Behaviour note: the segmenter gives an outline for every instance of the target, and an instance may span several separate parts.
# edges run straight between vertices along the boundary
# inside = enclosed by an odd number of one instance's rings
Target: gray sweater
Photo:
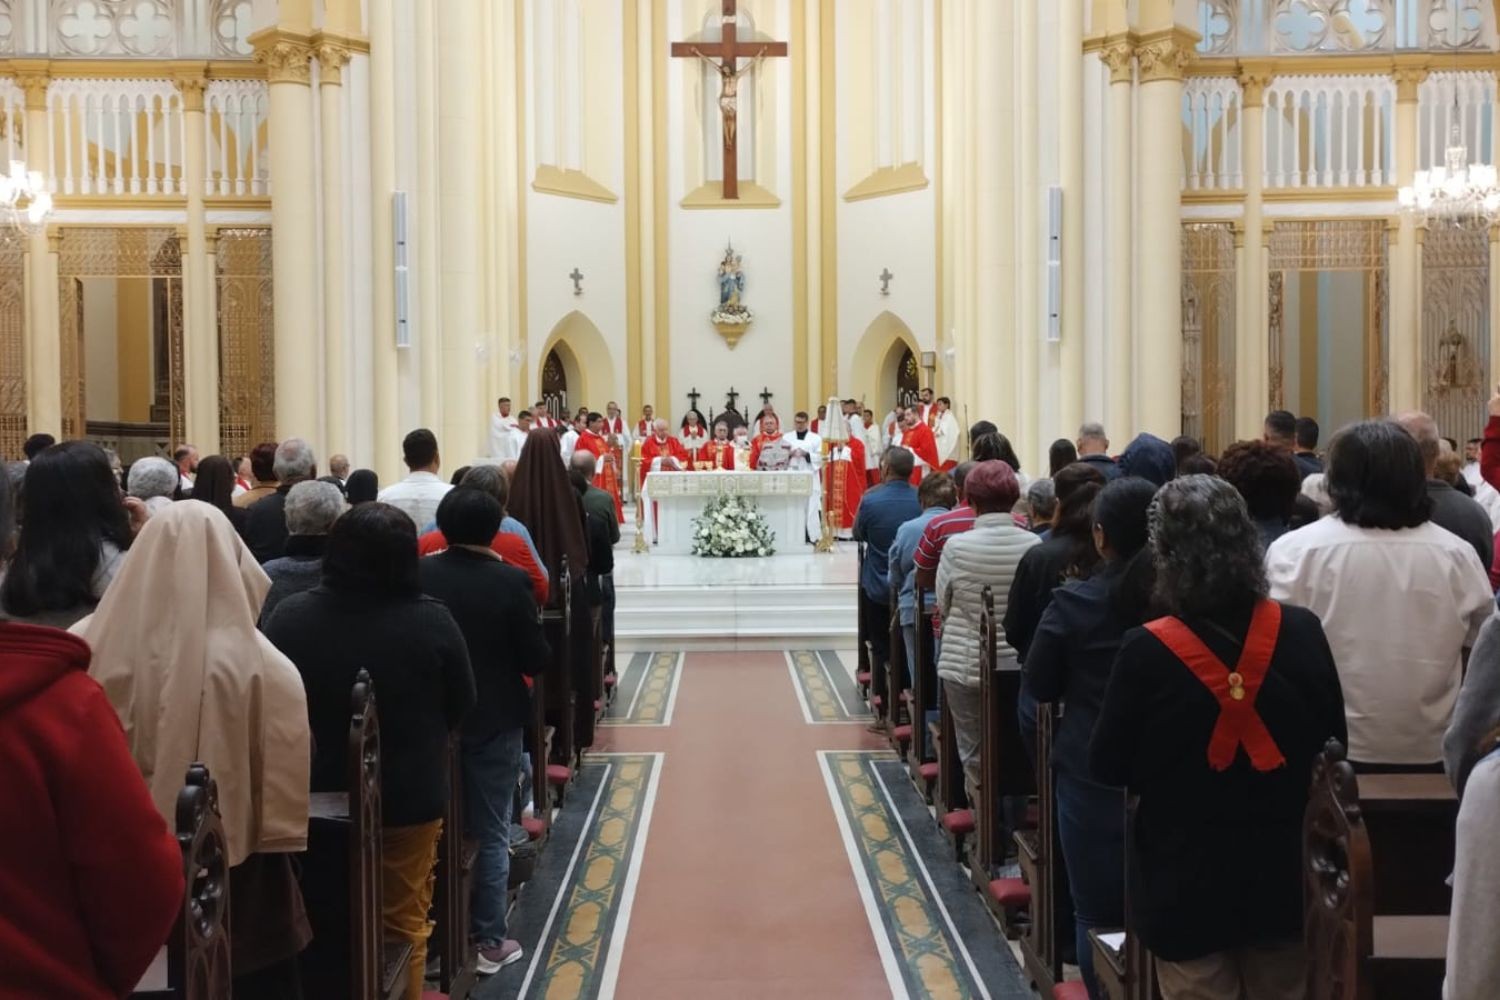
[[[1488,734],[1500,726],[1500,613],[1494,613],[1483,625],[1471,651],[1467,670],[1443,744],[1445,769],[1459,794],[1463,795],[1468,775],[1478,756],[1477,745]]]
[[[1495,832],[1500,826],[1500,750],[1481,759],[1472,769],[1458,817],[1456,862],[1447,954],[1447,972],[1444,987],[1444,1000],[1489,1000],[1496,995],[1496,984],[1500,982],[1500,949],[1495,946],[1495,928],[1500,925],[1500,850],[1496,849]]]

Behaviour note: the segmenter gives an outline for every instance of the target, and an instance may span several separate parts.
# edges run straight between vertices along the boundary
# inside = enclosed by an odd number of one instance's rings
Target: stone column
[[[1266,314],[1268,290],[1262,255],[1264,163],[1264,90],[1272,78],[1270,67],[1252,69],[1248,65],[1240,77],[1243,104],[1241,169],[1245,194],[1243,225],[1245,251],[1239,255],[1237,287],[1237,320],[1235,328],[1235,431],[1238,438],[1248,440],[1260,437],[1269,399],[1269,334]]]
[[[1194,38],[1190,33],[1175,27],[1143,36],[1137,54],[1140,65],[1140,142],[1138,194],[1140,215],[1137,227],[1140,248],[1139,367],[1136,380],[1138,401],[1136,428],[1170,440],[1181,432],[1182,303],[1181,223],[1182,135],[1181,101],[1184,69],[1193,57]]]
[[[1058,5],[1058,25],[1055,51],[1060,63],[1057,92],[1059,180],[1063,195],[1061,302],[1061,338],[1059,359],[1058,427],[1053,428],[1054,435],[1071,437],[1084,416],[1085,298],[1084,227],[1085,217],[1084,142],[1084,5],[1083,0],[1068,0]]]
[[[50,245],[48,232],[45,226],[27,242],[26,317],[27,433],[50,433],[62,437],[62,398],[58,290],[55,247]],[[16,85],[23,91],[25,102],[25,148],[28,169],[46,172],[50,166],[45,138],[48,134],[47,92],[50,81],[46,62],[18,61],[12,63]]]
[[[313,117],[310,66],[313,50],[309,36],[281,29],[273,29],[254,36],[255,60],[267,66],[270,96],[269,139],[270,174],[275,193],[272,200],[274,307],[275,434],[278,438],[301,437],[312,443],[320,460],[326,463],[327,455],[319,425],[319,393],[317,350],[319,320],[318,301],[317,217]]]
[[[974,293],[972,370],[964,398],[973,401],[973,415],[986,415],[1013,436],[1021,421],[1016,389],[1020,379],[1034,374],[1017,372],[1017,261],[1018,219],[1015,184],[1019,126],[1012,83],[1014,65],[999,53],[1010,52],[1015,28],[1015,13],[1009,5],[988,0],[969,0],[976,8],[969,21],[975,30],[966,41],[968,74],[974,83],[966,107],[969,130],[964,139],[976,147],[969,157],[969,204],[954,206],[971,217],[973,252],[968,272],[954,277],[972,282]]]
[[[1106,359],[1104,425],[1121,447],[1134,433],[1133,237],[1134,164],[1133,141],[1135,46],[1127,34],[1108,39],[1100,55],[1111,74],[1107,105],[1106,163],[1110,164],[1105,181],[1106,223]],[[1063,435],[1070,436],[1074,428],[1063,427]]]
[[[318,43],[315,52],[319,65],[322,158],[323,280],[325,447],[330,455],[350,450],[348,387],[352,372],[346,325],[343,194],[348,178],[344,175],[342,70],[351,57],[347,46],[325,38]]]
[[[185,438],[205,455],[218,453],[220,436],[218,331],[211,290],[215,276],[207,248],[205,196],[206,161],[205,146],[206,122],[204,97],[207,81],[201,71],[182,72],[175,81],[183,101],[185,142],[182,177],[186,193],[186,242],[182,256],[184,305],[183,362],[185,381]]]
[[[441,57],[438,68],[440,91],[438,189],[441,227],[440,286],[442,323],[441,398],[442,429],[438,438],[449,467],[457,467],[484,453],[487,408],[480,398],[482,368],[474,347],[482,336],[481,157],[476,154],[482,136],[480,42],[476,27],[482,20],[480,0],[445,0],[437,8],[437,35]]]
[[[371,151],[371,222],[372,244],[372,353],[373,445],[372,466],[384,483],[398,477],[401,439],[398,394],[398,353],[395,345],[396,329],[393,195],[396,189],[396,108],[395,53],[397,44],[392,0],[370,0],[368,22],[370,45],[369,120]]]
[[[1418,238],[1415,220],[1410,214],[1402,213],[1389,261],[1390,282],[1389,355],[1387,362],[1389,377],[1387,405],[1392,413],[1418,408],[1421,404],[1420,327],[1420,296]],[[1397,87],[1395,135],[1396,185],[1405,186],[1413,183],[1416,169],[1418,141],[1418,89],[1429,71],[1419,67],[1398,67],[1394,73]]]

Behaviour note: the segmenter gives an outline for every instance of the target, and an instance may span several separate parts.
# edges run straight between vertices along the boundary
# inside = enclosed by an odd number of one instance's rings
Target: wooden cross
[[[882,284],[881,295],[889,295],[889,287],[890,281],[896,276],[890,272],[888,268],[884,268],[882,272],[878,277]]]
[[[763,402],[763,405],[769,405],[774,395],[767,387],[763,387],[762,391],[759,395]]]
[[[694,412],[698,410],[698,401],[701,395],[694,387],[687,395],[690,400],[691,408]]]
[[[727,395],[727,405],[729,410],[737,412],[736,404],[739,395],[732,386]]]
[[[721,42],[678,42],[671,45],[671,57],[703,59],[721,76],[721,92],[719,100],[723,127],[723,173],[722,196],[724,200],[738,200],[738,165],[737,132],[738,86],[740,77],[753,70],[763,57],[788,57],[788,45],[784,42],[754,42],[740,43],[737,38],[737,0],[721,0]],[[754,60],[751,65],[741,69],[738,62],[742,57]]]
[[[585,275],[575,266],[574,271],[567,276],[575,283],[575,296],[581,296],[582,291],[581,283]]]

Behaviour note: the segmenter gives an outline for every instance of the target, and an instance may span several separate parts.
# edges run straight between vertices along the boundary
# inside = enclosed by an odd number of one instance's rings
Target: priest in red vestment
[[[643,406],[641,418],[635,426],[634,432],[637,440],[644,441],[652,435],[655,421],[653,407],[648,404]]]
[[[935,437],[931,429],[922,421],[917,408],[913,407],[907,410],[900,446],[912,452],[915,458],[915,464],[910,481],[915,485],[919,485],[922,479],[932,472],[937,471],[941,466]]]
[[[759,434],[751,441],[749,463],[750,470],[760,470],[760,455],[763,448],[770,443],[781,443],[783,439],[779,425],[779,418],[772,412],[764,412],[757,422],[760,428]]]
[[[865,489],[866,477],[865,460],[866,448],[858,436],[849,434],[846,423],[846,441],[832,442],[823,473],[823,489],[830,511],[831,521],[835,535],[840,538],[852,538],[852,529],[857,511]]]
[[[652,434],[643,443],[640,477],[640,486],[644,485],[646,477],[650,472],[661,471],[687,471],[690,467],[690,459],[687,451],[679,440],[669,435],[667,422],[663,420],[655,420]]]
[[[618,468],[614,453],[603,434],[605,422],[603,416],[595,411],[587,414],[587,426],[578,436],[574,451],[586,451],[596,455],[596,469],[591,485],[611,494],[614,500],[617,518],[621,524],[625,521]]]
[[[731,439],[727,423],[718,420],[713,427],[714,438],[699,448],[694,460],[694,468],[704,471],[735,471],[735,449]]]

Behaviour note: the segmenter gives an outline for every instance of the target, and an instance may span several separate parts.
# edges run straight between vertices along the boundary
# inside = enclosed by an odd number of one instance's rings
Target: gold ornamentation
[[[1236,352],[1237,272],[1236,244],[1244,232],[1232,222],[1184,224],[1182,240],[1182,433],[1199,439],[1215,453],[1233,441],[1234,384],[1231,378]]]
[[[23,238],[13,230],[0,231],[0,455],[17,456],[27,435],[27,390],[25,362],[25,337],[24,314],[25,290]]]
[[[184,112],[204,112],[204,96],[208,83],[206,76],[201,73],[183,73],[176,77],[174,83],[182,98]]]
[[[1100,58],[1109,70],[1111,83],[1132,83],[1136,47],[1129,37],[1120,37],[1106,41],[1100,51]]]
[[[1187,67],[1195,58],[1195,36],[1178,28],[1169,33],[1143,40],[1137,51],[1142,83],[1157,81],[1179,81],[1183,79]]]
[[[1416,103],[1419,98],[1419,87],[1428,78],[1430,70],[1425,67],[1399,66],[1393,70],[1391,75],[1397,86],[1397,102],[1402,103]]]
[[[351,60],[351,52],[345,45],[326,40],[317,43],[314,51],[320,67],[320,83],[326,85],[342,85],[342,69]]]
[[[219,398],[222,451],[230,455],[248,453],[256,443],[277,439],[274,430],[275,407],[272,255],[269,229],[218,229],[215,259],[218,285],[218,329],[220,360]]]
[[[1274,79],[1274,73],[1268,69],[1250,69],[1248,66],[1242,69],[1238,79],[1242,89],[1242,101],[1244,107],[1262,107],[1264,102],[1264,92]]]
[[[267,78],[270,83],[289,83],[310,85],[311,79],[310,62],[314,55],[313,46],[304,38],[273,32],[258,36],[254,41],[254,61],[267,67]]]
[[[14,82],[24,95],[26,111],[47,111],[47,94],[51,79],[44,62],[36,63],[25,63],[18,61],[11,64],[15,69]]]

